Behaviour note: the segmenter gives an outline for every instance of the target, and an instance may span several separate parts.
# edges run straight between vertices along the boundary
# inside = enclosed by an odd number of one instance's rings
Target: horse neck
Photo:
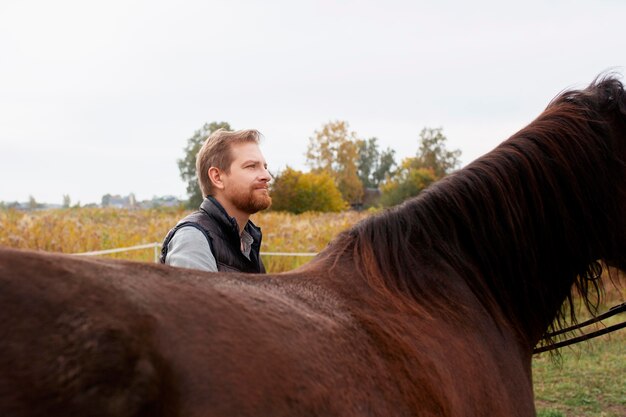
[[[401,209],[403,216],[417,218],[417,229],[414,237],[420,245],[433,249],[462,275],[479,299],[490,309],[498,308],[534,345],[559,313],[563,301],[570,296],[572,285],[592,262],[602,257],[602,242],[609,222],[605,218],[608,211],[604,203],[612,198],[596,179],[607,178],[607,164],[598,158],[603,147],[594,136],[585,137],[571,132],[580,126],[559,126],[539,120],[482,158],[440,182]],[[541,135],[549,127],[552,135]]]

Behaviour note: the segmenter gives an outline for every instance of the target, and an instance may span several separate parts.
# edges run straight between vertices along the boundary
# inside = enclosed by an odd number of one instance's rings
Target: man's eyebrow
[[[259,160],[249,159],[250,160],[245,160],[241,165],[243,166],[248,164],[252,164],[256,165],[261,164],[263,163]],[[268,164],[264,164],[262,165],[266,165]]]

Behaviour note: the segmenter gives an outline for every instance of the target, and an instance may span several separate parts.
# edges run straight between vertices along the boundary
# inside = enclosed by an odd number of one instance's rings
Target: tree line
[[[394,150],[390,148],[381,149],[376,137],[363,139],[355,132],[350,130],[348,121],[332,121],[325,124],[310,137],[306,151],[306,163],[310,170],[305,172],[288,167],[279,172],[272,172],[274,178],[271,185],[272,209],[300,213],[307,211],[340,211],[347,208],[390,207],[416,195],[427,186],[458,168],[461,150],[448,150],[442,128],[423,128],[416,140],[417,150],[413,156],[408,157],[397,163]],[[187,184],[188,204],[189,208],[197,208],[203,199],[197,181],[195,166],[196,155],[207,137],[218,129],[233,130],[228,122],[206,123],[189,138],[184,149],[184,157],[178,160],[180,175]]]

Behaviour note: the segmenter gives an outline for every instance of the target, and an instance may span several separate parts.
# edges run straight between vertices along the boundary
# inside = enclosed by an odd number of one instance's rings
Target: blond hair
[[[199,151],[196,157],[196,172],[199,186],[204,197],[211,195],[212,189],[212,184],[208,174],[209,168],[215,167],[227,173],[230,173],[230,167],[234,159],[231,150],[233,144],[249,143],[251,142],[259,144],[261,135],[257,130],[250,129],[235,131],[228,131],[224,129],[218,129],[208,137]]]

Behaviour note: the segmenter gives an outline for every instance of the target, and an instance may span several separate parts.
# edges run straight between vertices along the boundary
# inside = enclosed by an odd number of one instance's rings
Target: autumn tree
[[[184,157],[177,161],[181,177],[187,184],[186,190],[189,197],[186,205],[190,208],[197,208],[202,202],[204,198],[197,181],[196,166],[196,156],[206,139],[214,132],[219,129],[232,130],[229,124],[225,122],[213,122],[209,123],[205,123],[201,129],[195,131],[193,136],[187,140],[187,144],[184,150]]]
[[[307,211],[336,212],[343,210],[347,205],[342,196],[333,179],[328,172],[324,171],[304,173],[287,167],[284,171],[277,175],[273,182],[271,191],[272,201],[272,210],[291,212],[297,214]]]
[[[307,163],[315,173],[326,171],[334,179],[344,199],[350,203],[359,203],[363,195],[363,186],[359,178],[357,164],[359,156],[356,133],[349,130],[349,124],[344,121],[335,121],[326,124],[310,138],[306,156]]]
[[[452,151],[447,149],[446,144],[447,139],[443,134],[443,128],[424,128],[420,133],[420,142],[418,152],[413,162],[413,166],[416,168],[432,169],[437,179],[441,178],[450,173],[458,167],[460,163],[459,158],[461,155],[461,151],[457,149]]]
[[[402,203],[403,201],[416,195],[436,180],[436,177],[433,170],[424,168],[415,168],[411,166],[410,158],[406,158],[402,163],[395,177],[381,186],[381,192],[380,203],[384,207],[390,207]]]

